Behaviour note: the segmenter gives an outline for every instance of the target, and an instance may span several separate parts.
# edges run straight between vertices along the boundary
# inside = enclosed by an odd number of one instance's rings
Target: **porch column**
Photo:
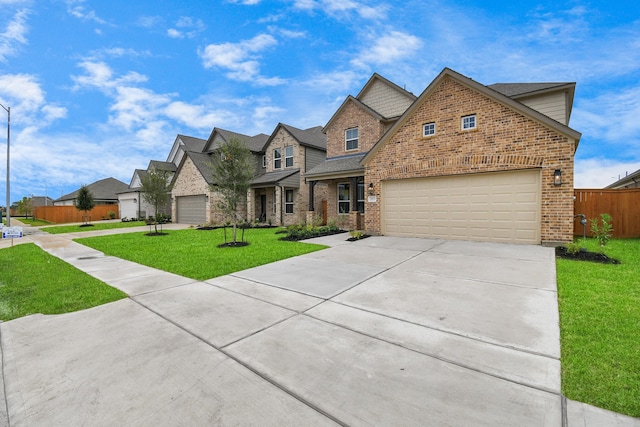
[[[247,220],[252,223],[256,218],[255,211],[256,208],[255,203],[255,189],[251,188],[249,188],[247,192]]]
[[[282,202],[283,188],[279,186],[275,186],[275,200],[274,202],[276,207],[275,210],[275,214],[276,218],[275,219],[276,225],[281,226],[283,225],[282,216]]]

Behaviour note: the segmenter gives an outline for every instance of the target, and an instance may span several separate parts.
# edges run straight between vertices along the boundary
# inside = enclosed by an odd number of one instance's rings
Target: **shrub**
[[[612,236],[613,228],[611,223],[612,217],[606,213],[601,213],[600,216],[600,221],[596,218],[591,219],[591,231],[595,239],[597,239],[601,246],[605,246],[608,242]]]
[[[110,219],[115,219],[116,215],[117,214],[113,211],[108,211],[107,214]]]

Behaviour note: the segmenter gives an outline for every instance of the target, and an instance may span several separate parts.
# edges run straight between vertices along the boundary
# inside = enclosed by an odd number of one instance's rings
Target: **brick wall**
[[[384,125],[370,114],[352,102],[348,102],[341,113],[330,125],[326,130],[327,140],[327,157],[333,157],[350,154],[366,152],[371,149],[384,133],[385,129]],[[345,130],[358,126],[359,132],[358,150],[354,150],[346,151],[345,142]]]
[[[573,161],[575,144],[573,140],[529,118],[462,84],[450,77],[446,77],[387,141],[374,155],[365,167],[365,183],[373,183],[378,202],[365,204],[365,226],[368,233],[380,233],[380,180],[396,179],[538,168],[542,168],[541,203],[541,242],[564,242],[572,240],[573,224]],[[476,114],[477,126],[475,130],[461,131],[461,116]],[[422,137],[422,124],[436,122],[436,135],[426,138]],[[560,188],[553,185],[553,174],[555,169],[561,169],[563,184]]]

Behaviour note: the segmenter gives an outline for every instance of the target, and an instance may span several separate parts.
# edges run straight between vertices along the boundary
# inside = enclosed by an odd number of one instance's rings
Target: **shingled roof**
[[[123,182],[111,177],[94,182],[94,183],[87,185],[88,190],[92,193],[93,197],[96,202],[109,201],[117,202],[118,198],[117,193],[129,190],[129,186]],[[59,202],[72,200],[76,200],[80,189],[62,196],[54,201]]]
[[[306,178],[313,180],[313,178],[329,178],[333,177],[338,178],[345,176],[351,176],[355,172],[364,172],[364,167],[360,162],[367,153],[359,153],[359,154],[329,158],[328,158],[322,163],[310,170],[305,174]]]

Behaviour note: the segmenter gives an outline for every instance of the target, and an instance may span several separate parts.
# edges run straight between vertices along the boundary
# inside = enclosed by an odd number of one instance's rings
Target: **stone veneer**
[[[381,232],[380,208],[382,180],[440,176],[537,168],[542,170],[541,195],[541,243],[569,242],[573,237],[573,161],[575,150],[575,140],[533,119],[528,117],[465,85],[450,76],[446,76],[402,124],[371,157],[365,167],[365,185],[373,183],[378,202],[365,202],[365,226],[368,233],[377,234]],[[461,117],[475,113],[477,126],[475,130],[461,131]],[[426,138],[422,136],[422,124],[436,122],[436,135]],[[553,176],[556,169],[562,170],[562,186],[553,186]]]

